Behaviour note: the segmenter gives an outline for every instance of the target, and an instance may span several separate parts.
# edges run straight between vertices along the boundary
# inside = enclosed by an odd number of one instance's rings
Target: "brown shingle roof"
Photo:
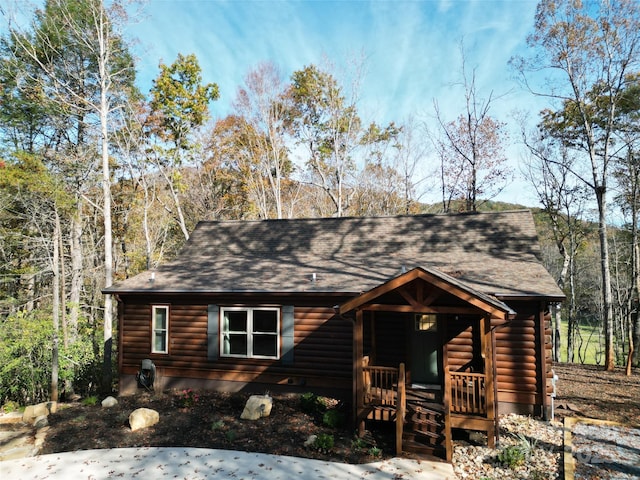
[[[489,295],[562,297],[562,293],[553,279],[540,262],[538,240],[531,212],[519,211],[491,213],[352,218],[331,218],[249,221],[216,221],[199,223],[177,258],[157,269],[152,283],[150,272],[146,272],[106,289],[106,293],[143,292],[249,292],[300,293],[304,292],[355,293],[366,291],[414,267],[422,267],[436,269],[457,279],[472,288]]]

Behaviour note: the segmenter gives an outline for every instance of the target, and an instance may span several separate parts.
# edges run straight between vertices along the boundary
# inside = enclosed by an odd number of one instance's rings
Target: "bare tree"
[[[605,333],[605,369],[613,370],[615,363],[611,277],[608,241],[608,195],[612,159],[617,148],[615,142],[616,116],[630,73],[636,72],[640,64],[640,5],[634,0],[601,1],[586,2],[571,0],[542,0],[537,7],[534,31],[527,40],[534,53],[528,60],[521,58],[512,59],[512,63],[520,73],[523,80],[533,93],[558,102],[558,110],[544,112],[542,126],[548,134],[564,141],[567,147],[574,149],[587,164],[590,172],[587,176],[572,167],[571,173],[587,185],[592,192],[597,205],[598,215],[602,285],[603,322]],[[532,76],[545,69],[553,73],[545,84],[546,90],[536,90],[531,87],[528,75]]]
[[[586,234],[583,212],[587,196],[586,188],[571,175],[570,170],[573,161],[570,157],[570,152],[562,145],[536,132],[532,137],[528,136],[523,126],[522,133],[523,141],[531,156],[525,161],[525,176],[536,192],[544,212],[550,223],[552,237],[562,261],[557,277],[558,284],[564,290],[567,297],[564,308],[567,314],[568,329],[567,348],[567,361],[571,362],[575,361],[575,339],[579,330],[578,301],[576,290],[577,272],[576,259]],[[554,335],[554,359],[560,361],[560,319],[556,317]]]
[[[440,159],[441,186],[443,211],[449,211],[452,199],[464,198],[466,211],[477,211],[481,196],[486,201],[496,196],[506,185],[511,175],[511,170],[508,166],[505,151],[507,136],[504,123],[490,116],[489,111],[495,100],[492,91],[486,99],[481,97],[476,84],[476,72],[475,68],[468,74],[463,46],[461,44],[462,64],[461,71],[465,102],[465,111],[452,121],[445,120],[438,104],[434,100],[434,109],[440,131],[438,135],[434,135],[434,145]]]
[[[281,73],[273,63],[261,63],[244,77],[244,85],[238,89],[233,105],[239,117],[245,119],[241,124],[244,128],[242,139],[248,143],[247,148],[241,150],[250,154],[252,158],[246,158],[249,167],[245,171],[258,175],[252,183],[259,187],[253,192],[262,200],[258,202],[262,207],[261,217],[270,218],[270,204],[274,206],[276,218],[283,218],[283,184],[292,170],[292,164],[289,158],[289,114],[291,109],[289,91],[289,86],[284,83]]]

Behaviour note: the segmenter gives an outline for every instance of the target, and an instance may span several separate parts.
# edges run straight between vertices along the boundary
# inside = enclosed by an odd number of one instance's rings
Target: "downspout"
[[[547,359],[546,354],[545,327],[545,304],[540,301],[538,312],[539,327],[538,325],[540,347],[539,345],[540,365],[539,369],[541,388],[541,399],[542,419],[547,422],[548,418],[547,405],[547,387],[546,364]]]
[[[498,394],[497,362],[496,349],[497,349],[496,334],[496,330],[498,327],[497,325],[494,329],[490,327],[490,338],[492,346],[492,358],[493,369],[492,376],[493,374],[494,403],[495,414],[494,415],[495,441],[496,445],[500,445],[500,435],[499,420],[500,412]]]

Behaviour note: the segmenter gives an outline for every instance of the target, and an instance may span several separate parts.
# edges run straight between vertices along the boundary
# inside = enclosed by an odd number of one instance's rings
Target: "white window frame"
[[[281,339],[281,317],[282,315],[280,307],[220,307],[220,319],[221,323],[220,328],[220,356],[225,357],[278,360],[280,359]],[[274,332],[256,332],[253,328],[253,313],[256,311],[272,311],[276,312],[276,326]],[[257,355],[253,354],[253,338],[254,334],[267,335],[273,335],[276,341],[275,350],[276,354],[273,356]],[[239,334],[246,334],[247,338],[247,355],[239,354],[226,353],[225,344],[230,333]],[[247,326],[246,331],[238,332],[230,331],[227,320],[226,313],[231,311],[235,312],[242,311],[247,313]]]
[[[168,354],[169,352],[169,326],[170,318],[169,313],[170,313],[168,305],[152,305],[151,341],[151,353]],[[165,317],[166,321],[165,328],[157,328],[156,322],[157,318],[157,312],[162,309],[165,313]],[[164,349],[156,349],[156,342],[157,338],[160,334],[164,334]]]

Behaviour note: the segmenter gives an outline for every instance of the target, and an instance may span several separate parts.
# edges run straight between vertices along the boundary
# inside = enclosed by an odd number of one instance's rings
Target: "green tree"
[[[333,216],[343,216],[348,209],[355,191],[353,184],[348,183],[354,179],[359,159],[364,162],[367,147],[376,142],[382,141],[396,129],[392,124],[383,128],[376,126],[364,126],[358,112],[359,87],[362,79],[361,68],[355,68],[350,91],[345,91],[333,74],[311,65],[293,73],[291,91],[293,106],[291,113],[291,122],[297,142],[307,148],[307,165],[310,170],[310,182],[325,193],[333,204]]]
[[[87,193],[93,185],[86,181],[99,172],[101,180],[101,197],[91,203],[99,209],[102,217],[104,286],[113,282],[113,259],[110,140],[114,117],[122,112],[121,108],[133,91],[134,71],[132,58],[123,39],[122,29],[127,20],[126,8],[118,0],[107,4],[99,0],[84,1],[76,0],[47,0],[43,9],[35,11],[30,26],[23,29],[11,24],[4,44],[9,64],[17,68],[22,75],[16,89],[21,92],[46,92],[47,105],[54,105],[57,122],[42,129],[44,139],[57,146],[64,144],[66,149],[56,148],[56,158],[71,158],[66,166],[75,171],[75,177],[82,181],[70,184],[70,188],[77,192],[77,211],[76,222],[80,222],[83,201],[88,199]],[[112,297],[107,294],[104,299],[104,388],[111,390],[111,362],[113,307]],[[76,224],[72,232],[80,232]],[[44,156],[46,151],[37,151]],[[37,103],[37,96],[32,99]]]
[[[155,144],[153,160],[166,182],[172,202],[172,207],[164,206],[173,213],[186,241],[189,237],[189,230],[182,206],[182,197],[188,187],[183,178],[183,168],[194,161],[193,155],[197,145],[197,130],[209,120],[209,103],[219,97],[218,85],[212,83],[202,84],[201,69],[195,54],[185,55],[179,54],[176,60],[170,65],[160,63],[160,72],[153,84],[150,101],[151,113],[148,123],[148,130]]]

